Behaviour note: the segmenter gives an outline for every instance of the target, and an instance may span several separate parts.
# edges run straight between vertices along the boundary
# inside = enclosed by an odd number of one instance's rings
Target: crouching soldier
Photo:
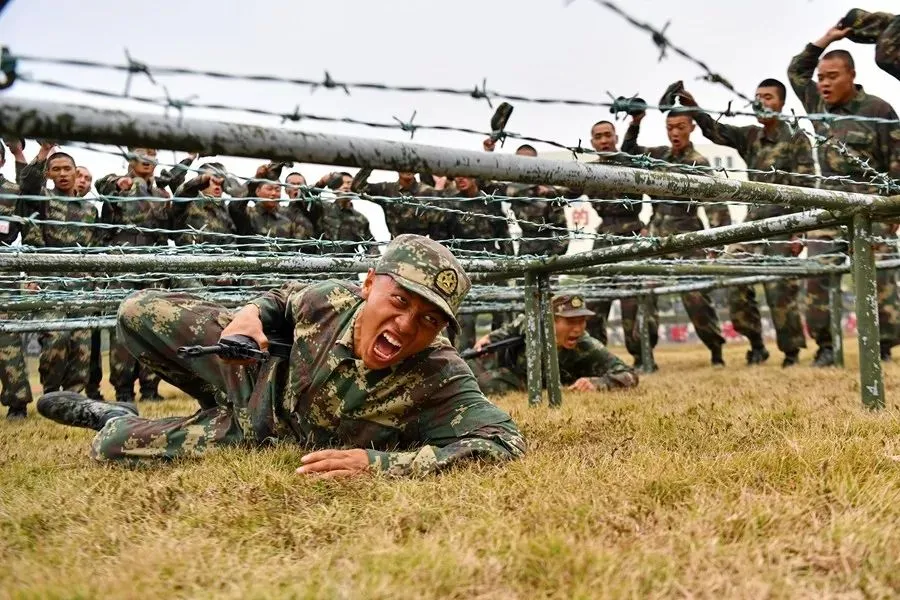
[[[298,471],[335,477],[377,471],[398,475],[431,473],[470,459],[502,460],[522,456],[525,442],[509,415],[488,401],[479,389],[474,375],[447,339],[438,334],[446,327],[457,331],[456,311],[472,284],[453,255],[437,242],[417,235],[402,235],[393,240],[361,286],[332,280],[312,283],[290,282],[235,312],[188,294],[146,290],[130,296],[119,308],[118,331],[132,353],[167,381],[198,400],[202,408],[192,416],[153,420],[139,417],[130,405],[99,402],[73,393],[47,394],[40,399],[37,412],[60,423],[98,430],[90,454],[98,460],[165,458],[198,455],[215,447],[258,444],[273,440],[290,440],[303,447],[327,448],[302,455]],[[269,337],[291,339],[290,357],[271,369],[270,362],[247,364],[227,363],[212,354],[193,358],[180,355],[177,349],[186,344],[212,344],[233,336],[249,336],[261,350],[269,349]]]

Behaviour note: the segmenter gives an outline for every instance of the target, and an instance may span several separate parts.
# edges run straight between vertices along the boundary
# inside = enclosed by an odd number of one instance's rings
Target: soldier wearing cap
[[[72,393],[49,394],[39,400],[38,412],[63,424],[99,429],[90,454],[98,460],[169,458],[201,454],[212,448],[278,439],[292,440],[305,447],[343,448],[315,451],[301,457],[298,472],[335,477],[375,470],[395,475],[431,473],[467,459],[506,459],[522,456],[526,444],[510,416],[484,398],[471,371],[446,338],[439,335],[446,326],[457,330],[456,312],[472,284],[452,254],[435,241],[417,235],[402,235],[392,241],[361,287],[341,281],[293,282],[270,292],[234,313],[189,294],[146,290],[130,296],[119,309],[118,329],[132,353],[166,380],[198,400],[202,409],[190,417],[155,420],[140,418],[129,405],[100,403]],[[249,336],[263,349],[268,348],[268,335],[292,338],[291,358],[276,367],[226,363],[213,356],[190,359],[179,358],[175,349],[184,344],[211,344],[231,334]],[[263,436],[257,424],[265,423]]]
[[[574,391],[593,391],[635,387],[638,383],[638,377],[634,370],[609,351],[601,342],[586,332],[587,320],[597,314],[588,309],[581,295],[557,295],[552,302],[561,383]],[[525,317],[521,315],[510,324],[494,331],[480,339],[474,347],[479,350],[488,344],[520,336],[523,343],[505,347],[498,358],[499,369],[486,370],[479,361],[471,361],[470,365],[478,376],[478,382],[484,394],[500,394],[512,391],[525,391],[527,387],[527,369],[524,349]]]

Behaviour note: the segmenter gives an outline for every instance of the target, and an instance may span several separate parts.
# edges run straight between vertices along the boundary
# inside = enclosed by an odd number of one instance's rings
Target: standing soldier
[[[813,175],[815,171],[810,142],[802,131],[795,130],[786,122],[773,117],[758,117],[761,126],[736,127],[717,122],[705,112],[695,112],[694,117],[705,137],[717,144],[736,148],[750,170],[749,179],[756,182],[810,187],[814,185],[814,179],[794,176],[790,173]],[[763,285],[776,332],[778,348],[784,353],[783,368],[797,364],[800,349],[805,348],[806,343],[798,301],[799,285],[797,279],[785,279]],[[769,353],[764,345],[760,313],[753,286],[736,286],[729,288],[729,310],[735,330],[749,339],[751,347],[747,354],[747,364],[759,364],[768,359]],[[764,79],[756,89],[756,100],[767,110],[780,113],[785,105],[786,87],[777,79]],[[797,211],[787,207],[769,204],[751,206],[744,221],[751,221],[784,215]],[[746,251],[769,256],[794,256],[794,247],[789,243],[775,244],[753,244],[745,246]],[[690,92],[683,91],[680,96],[682,106],[698,106]],[[770,241],[787,242],[792,236],[770,237]]]
[[[601,235],[621,237],[633,237],[647,234],[646,227],[639,217],[642,207],[642,195],[619,194],[614,198],[591,199],[591,204],[602,221],[597,231]],[[591,144],[594,150],[601,153],[593,164],[602,164],[620,166],[633,166],[628,158],[614,155],[618,152],[618,139],[613,122],[603,120],[595,123],[591,129]],[[622,326],[626,349],[634,359],[635,367],[641,367],[640,333],[637,328],[638,299],[633,297],[620,299]],[[597,318],[588,321],[588,333],[606,345],[608,340],[607,333],[607,322],[613,300],[588,301],[589,308],[597,314]],[[655,315],[648,315],[651,341],[651,347],[655,348],[658,341],[658,329]],[[611,246],[619,242],[615,238],[608,241],[600,240],[595,246]],[[656,368],[655,362],[651,367]]]
[[[39,220],[86,224],[91,225],[97,221],[97,211],[90,201],[78,197],[76,186],[76,164],[71,156],[62,152],[54,152],[55,143],[43,142],[34,160],[22,170],[20,183],[22,196],[49,195],[47,200],[22,200],[25,216],[36,215]],[[45,393],[60,390],[80,392],[85,389],[88,379],[90,352],[90,333],[86,330],[45,332],[39,337],[42,348],[39,363],[40,380]],[[36,226],[27,226],[23,232],[23,243],[27,245],[68,248],[79,246],[86,247],[93,244],[97,236],[91,227],[77,227],[42,223]],[[66,280],[56,284],[48,284],[43,288],[61,291],[86,290],[86,284],[78,279],[79,273],[62,273]],[[79,315],[62,313],[47,314],[48,318],[60,318]],[[44,187],[48,178],[55,183],[52,194]]]
[[[85,393],[89,398],[104,401],[100,388],[103,377],[102,352],[102,330],[95,328],[90,331],[90,352],[88,378]],[[76,168],[76,194],[84,199],[90,191],[93,184],[93,177],[90,171],[85,167],[80,166]],[[101,284],[97,283],[94,289],[102,289]]]
[[[301,197],[301,186],[306,186],[306,178],[298,172],[291,172],[285,179],[285,192],[289,200],[285,213],[294,225],[295,237],[300,240],[311,240],[317,238],[319,234],[314,226],[316,216],[313,211],[313,199],[305,194]],[[303,246],[300,251],[307,253],[315,253],[319,250],[313,246]]]
[[[313,214],[317,216],[313,223],[322,238],[329,241],[325,246],[327,253],[357,253],[360,242],[369,242],[373,239],[367,218],[353,207],[351,190],[353,177],[347,172],[333,172],[322,177],[316,184],[317,188],[327,187],[335,193],[334,201],[330,203],[324,202],[320,197],[316,202],[321,203],[314,207]],[[366,248],[367,253],[375,252],[375,246]]]
[[[108,246],[146,247],[166,244],[161,234],[142,231],[138,229],[165,229],[169,221],[167,205],[168,193],[158,187],[155,176],[157,149],[129,147],[128,172],[123,176],[111,174],[100,179],[97,184],[98,191],[105,197],[101,219],[106,223],[122,227],[110,230],[106,240]],[[138,379],[142,401],[158,401],[164,399],[158,394],[159,379],[156,374],[140,365],[117,338],[115,330],[110,330],[109,360],[110,366],[110,382],[115,391],[116,402],[133,402],[135,398],[134,383]],[[143,289],[143,283],[118,281],[109,287],[123,289]]]
[[[496,194],[509,198],[510,207],[521,230],[521,239],[518,244],[518,256],[553,256],[565,254],[568,248],[569,236],[564,204],[552,200],[571,195],[567,189],[546,185],[491,182],[484,187],[487,194]],[[538,157],[537,149],[525,143],[515,151],[516,156]],[[486,151],[492,152],[496,144],[491,137],[482,142]]]
[[[398,172],[397,182],[368,183],[367,178],[372,169],[362,169],[353,180],[352,191],[366,195],[364,198],[379,205],[383,210],[386,224],[392,238],[409,233],[437,238],[434,225],[442,222],[442,217],[438,211],[426,209],[420,206],[403,203],[404,198],[434,197],[436,193],[432,187],[420,183],[413,172]],[[416,201],[416,204],[426,204],[426,202]]]
[[[3,389],[0,393],[0,403],[7,408],[6,420],[15,420],[24,419],[27,415],[27,406],[32,400],[31,391],[23,349],[22,335],[12,333],[0,333],[0,383]],[[18,185],[0,174],[0,191],[4,196],[0,201],[0,216],[7,217],[18,216],[18,198],[8,197],[18,195],[20,191]],[[21,229],[20,224],[0,219],[0,244],[9,245],[17,238]],[[20,284],[9,282],[0,285],[0,302],[5,297],[20,295]],[[16,159],[16,173],[20,173],[25,164],[19,160],[19,156],[24,157],[17,142],[13,142],[10,148],[19,150]],[[5,148],[0,144],[0,167],[5,165],[6,153]],[[10,319],[10,314],[0,313],[0,319]]]
[[[893,122],[863,121],[845,118],[831,122],[816,120],[812,121],[816,134],[826,141],[818,146],[818,161],[823,177],[844,177],[858,182],[871,181],[871,170],[886,174],[893,180],[900,178],[900,127],[897,123],[897,114],[890,104],[878,97],[866,93],[861,86],[855,84],[855,66],[852,56],[845,50],[824,51],[830,44],[849,35],[852,29],[831,27],[822,38],[806,46],[803,51],[792,59],[788,71],[791,84],[809,114],[817,113],[878,118]],[[900,302],[897,295],[896,271],[880,269],[877,273],[881,353],[883,361],[890,359],[891,348],[900,341]],[[808,325],[819,346],[815,363],[818,367],[834,365],[828,306],[828,279],[810,279],[808,286]],[[810,246],[810,255],[837,254],[848,250],[847,242],[839,239],[839,229],[814,231],[811,235],[825,242]],[[883,238],[894,235],[896,226],[873,222],[873,235]],[[854,191],[875,194],[889,195],[891,191],[871,185],[853,183]],[[846,189],[848,182],[823,180],[821,186],[826,189]],[[876,253],[888,252],[888,244],[881,242],[875,245]],[[813,82],[813,75],[818,67],[818,82]]]
[[[622,147],[623,151],[630,154],[646,154],[652,158],[675,164],[709,166],[708,160],[695,150],[689,137],[695,128],[693,119],[689,113],[672,111],[665,119],[670,146],[646,147],[639,146],[637,140],[644,111],[633,116]],[[687,292],[680,296],[698,336],[711,352],[711,361],[714,366],[724,366],[722,347],[725,342],[711,297],[707,292]],[[702,230],[703,226],[695,202],[682,201],[677,203],[661,202],[654,203],[654,211],[650,226],[650,234],[654,236],[665,236],[680,233]],[[727,206],[719,204],[706,204],[706,214],[712,227],[730,225],[730,216]],[[705,255],[701,251],[695,251],[681,255],[686,258],[701,258]],[[675,170],[667,167],[659,167],[665,171]]]
[[[479,182],[474,177],[456,176],[453,181],[454,185],[444,192],[451,200],[450,207],[464,213],[449,222],[449,237],[453,239],[447,243],[456,253],[475,258],[482,258],[486,256],[513,255],[513,251],[507,218],[503,213],[499,201],[491,201],[481,191]],[[477,339],[476,334],[477,314],[466,314],[460,316],[460,331],[454,342],[458,349],[470,348]]]

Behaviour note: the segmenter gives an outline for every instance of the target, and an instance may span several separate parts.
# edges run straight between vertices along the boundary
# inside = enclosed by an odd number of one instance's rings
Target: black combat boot
[[[818,367],[830,367],[835,365],[834,353],[832,347],[820,347],[817,351],[814,361],[813,366]]]
[[[9,407],[6,417],[6,421],[20,421],[26,419],[27,415],[27,406],[23,406],[19,407]]]
[[[881,342],[880,347],[880,357],[883,362],[890,362],[892,359],[892,348],[893,344],[890,342]]]
[[[77,427],[82,427],[99,431],[111,418],[123,416],[138,416],[138,411],[134,403],[109,403],[96,401],[76,392],[60,391],[45,394],[38,399],[37,404],[38,413],[47,418],[62,424]]]
[[[782,364],[782,368],[786,368],[799,364],[799,350],[795,350],[790,352],[785,353],[785,357]]]
[[[725,367],[725,363],[723,358],[722,349],[722,345],[715,347],[711,349],[711,363],[713,367]]]

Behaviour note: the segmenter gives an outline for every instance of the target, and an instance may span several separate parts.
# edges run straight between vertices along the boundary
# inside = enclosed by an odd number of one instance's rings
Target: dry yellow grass
[[[133,469],[93,464],[85,456],[91,432],[57,426],[33,416],[22,424],[0,424],[0,596],[21,598],[74,597],[524,598],[665,597],[883,597],[900,595],[900,427],[895,390],[900,389],[900,365],[887,365],[888,411],[873,415],[859,406],[855,350],[849,342],[848,370],[781,369],[774,355],[767,366],[751,369],[743,365],[744,346],[727,346],[728,371],[713,371],[702,348],[669,347],[657,352],[664,371],[645,379],[637,392],[612,394],[567,394],[561,410],[528,409],[522,395],[501,398],[528,436],[531,451],[525,460],[499,466],[474,465],[424,480],[368,478],[342,482],[313,481],[293,475],[298,453],[287,446],[265,451],[225,451],[197,460]],[[193,403],[178,398],[146,410],[153,415],[188,413]]]

